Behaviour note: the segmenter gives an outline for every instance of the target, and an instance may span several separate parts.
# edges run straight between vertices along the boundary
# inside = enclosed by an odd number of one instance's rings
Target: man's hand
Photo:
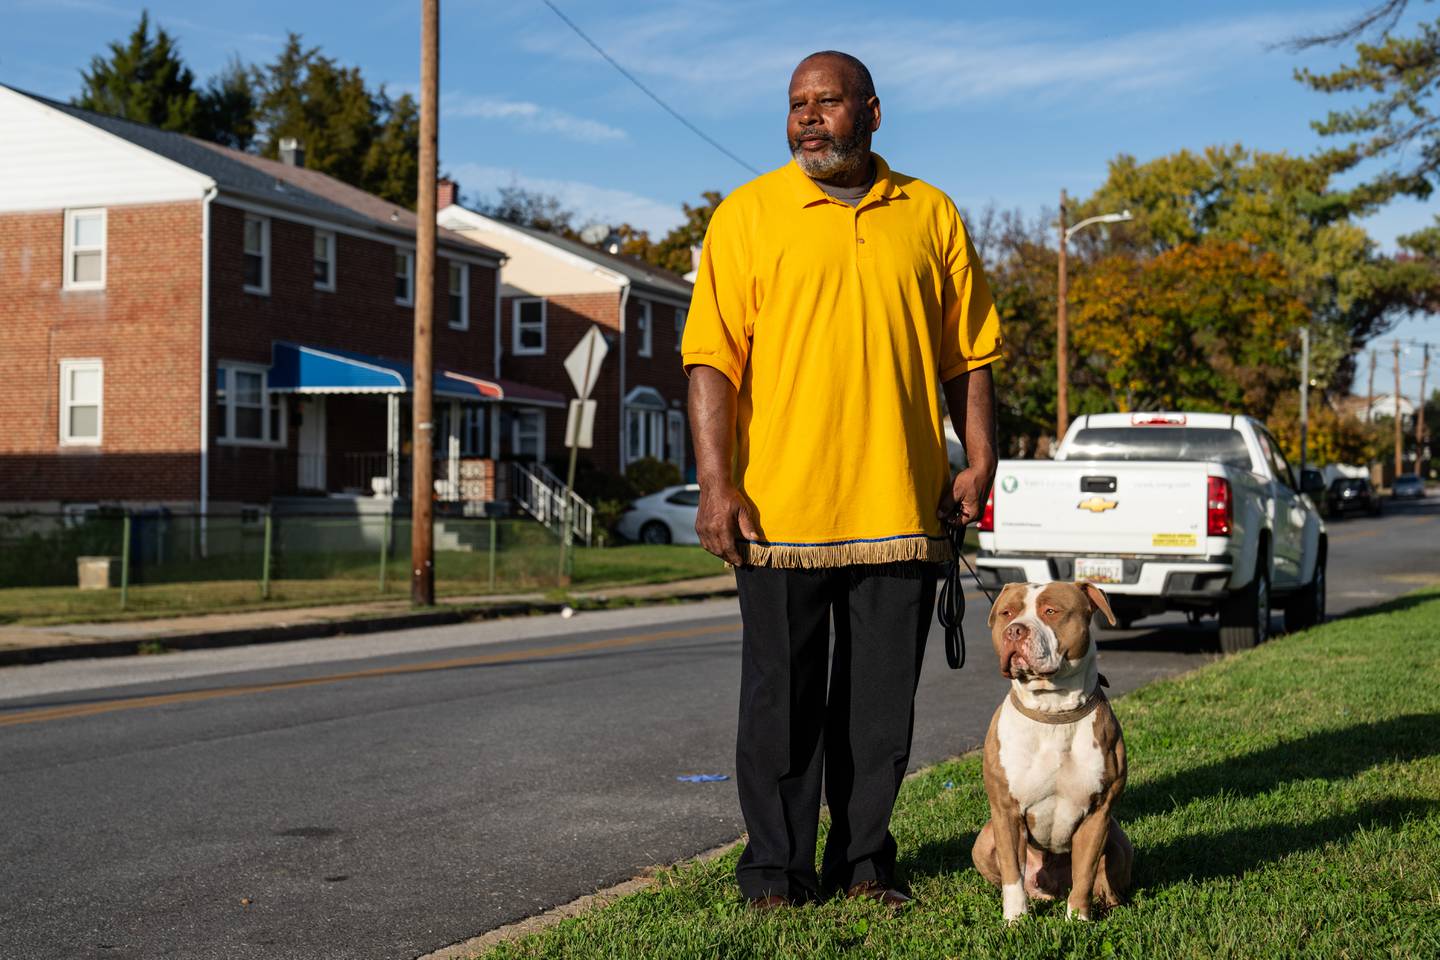
[[[701,485],[701,498],[695,528],[703,547],[709,552],[736,567],[743,565],[739,544],[739,540],[757,540],[759,535],[748,505],[735,487],[727,485]]]
[[[994,479],[995,467],[978,465],[965,468],[956,474],[950,487],[942,496],[936,513],[942,522],[958,527],[963,527],[977,520],[980,516]]]

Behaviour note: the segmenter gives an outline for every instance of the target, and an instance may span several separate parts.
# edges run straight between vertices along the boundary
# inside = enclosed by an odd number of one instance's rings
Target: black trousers
[[[888,829],[892,809],[908,765],[913,726],[913,705],[933,609],[938,567],[929,563],[911,562],[813,570],[742,567],[736,573],[743,624],[742,673],[737,749],[737,787],[749,838],[736,870],[743,896],[781,895],[803,902],[869,879],[892,884],[897,846]],[[814,864],[822,780],[832,819],[819,878]],[[832,615],[834,630],[833,657],[830,642]]]

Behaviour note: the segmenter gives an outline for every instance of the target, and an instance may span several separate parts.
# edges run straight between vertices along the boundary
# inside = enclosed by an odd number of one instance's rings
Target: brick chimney
[[[305,164],[305,156],[303,147],[295,137],[284,137],[279,140],[279,159],[286,165],[303,168]]]
[[[459,186],[457,182],[448,178],[440,178],[437,182],[437,210],[442,210],[451,205],[459,202],[460,196]]]

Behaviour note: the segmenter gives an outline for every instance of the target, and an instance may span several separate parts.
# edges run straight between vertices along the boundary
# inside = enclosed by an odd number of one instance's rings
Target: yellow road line
[[[124,710],[138,709],[337,683],[355,680],[431,672],[466,667],[508,663],[530,659],[539,659],[633,646],[656,642],[734,632],[740,627],[738,621],[721,625],[675,630],[496,653],[424,663],[392,666],[271,683],[243,685],[214,689],[137,697],[100,703],[33,710],[0,717],[0,727],[91,716]]]

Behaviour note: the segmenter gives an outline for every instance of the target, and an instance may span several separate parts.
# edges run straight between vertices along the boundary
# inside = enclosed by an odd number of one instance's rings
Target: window
[[[219,367],[216,378],[216,401],[220,408],[219,425],[219,439],[232,444],[282,446],[286,444],[286,424],[284,399],[269,392],[265,367],[240,364],[224,364]]]
[[[316,230],[314,234],[314,285],[317,290],[334,291],[336,287],[336,237],[333,232]]]
[[[103,361],[96,359],[60,361],[60,412],[59,439],[62,444],[75,445],[99,445],[101,441],[103,413]]]
[[[538,460],[543,457],[544,443],[544,414],[541,410],[530,409],[516,411],[512,421],[512,452],[516,457],[531,460]]]
[[[514,355],[544,355],[546,347],[546,302],[542,299],[522,299],[515,301],[512,307],[513,325],[512,341]]]
[[[639,338],[638,355],[642,357],[650,357],[652,353],[652,335],[653,331],[652,316],[652,305],[648,302],[640,302],[640,314],[638,315],[636,328]]]
[[[449,325],[455,329],[469,329],[469,298],[468,265],[454,262],[449,262]]]
[[[462,406],[457,431],[460,442],[460,456],[465,457],[482,457],[489,456],[485,441],[487,409],[481,406],[468,404]],[[439,405],[436,410],[437,420],[435,439],[435,449],[440,452],[448,451],[447,442],[451,429],[451,408],[447,405]]]
[[[67,210],[64,235],[65,258],[63,287],[73,290],[103,289],[105,285],[106,238],[107,230],[106,211],[102,209]]]
[[[633,389],[625,398],[625,453],[627,463],[647,457],[663,460],[666,425],[666,407],[663,399],[656,389],[641,386]]]
[[[1257,435],[1261,440],[1261,445],[1268,459],[1277,481],[1292,490],[1297,488],[1289,465],[1280,449],[1279,444],[1271,434],[1263,430],[1257,430]]]
[[[411,251],[395,250],[395,303],[402,305],[413,305],[413,297],[414,253]]]
[[[677,308],[675,312],[675,328],[674,349],[676,353],[680,353],[682,348],[682,339],[688,311],[684,309]]]
[[[681,490],[666,498],[667,503],[679,506],[698,506],[700,501],[700,494],[698,490]]]
[[[270,222],[268,218],[246,214],[244,221],[244,242],[243,287],[246,292],[268,295],[270,283]]]
[[[1221,428],[1141,426],[1137,427],[1094,427],[1078,431],[1067,447],[1066,457],[1071,460],[1137,461],[1217,461],[1246,470],[1252,469],[1251,459],[1243,437],[1237,430]]]
[[[667,421],[667,431],[666,446],[668,455],[667,459],[678,467],[683,475],[685,471],[686,462],[685,437],[685,417],[683,412],[679,410],[671,410],[666,413]]]

